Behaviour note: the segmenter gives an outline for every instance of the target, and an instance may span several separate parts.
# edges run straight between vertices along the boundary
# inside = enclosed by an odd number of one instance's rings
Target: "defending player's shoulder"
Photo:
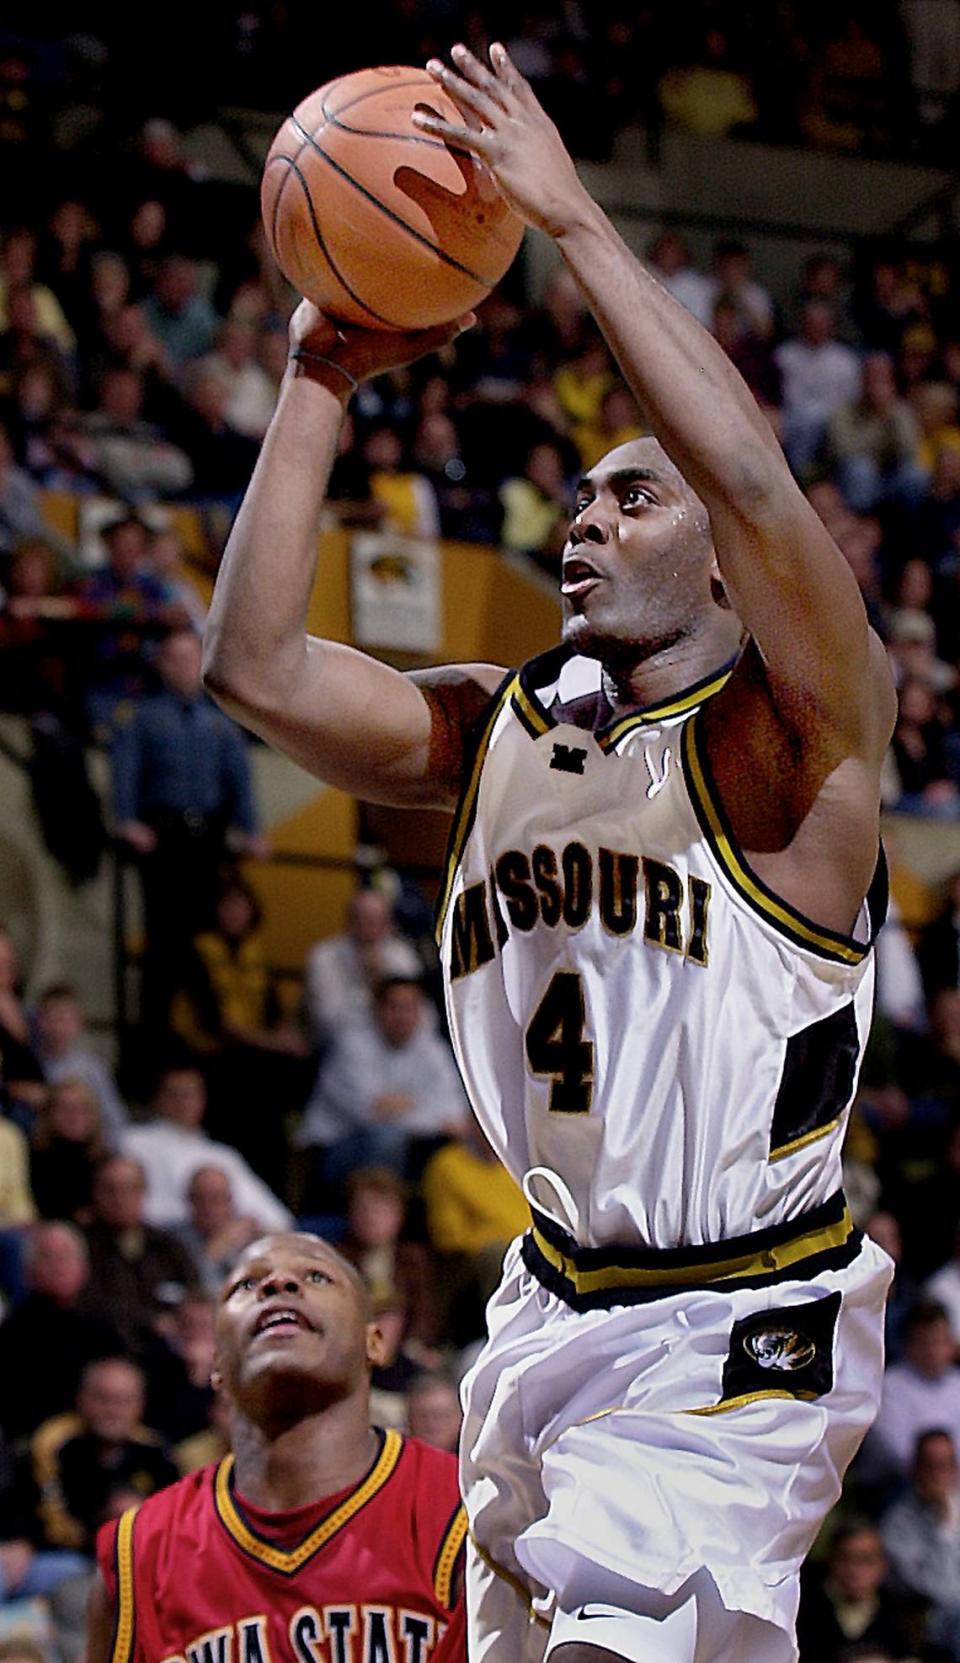
[[[457,1457],[406,1435],[396,1475],[404,1489],[408,1528],[417,1548],[424,1571],[430,1577],[440,1606],[453,1609],[462,1581],[467,1524],[460,1492]]]
[[[187,1521],[202,1506],[214,1483],[218,1467],[211,1465],[193,1472],[177,1482],[160,1490],[101,1527],[96,1538],[97,1573],[91,1588],[87,1614],[86,1663],[109,1663],[114,1656],[122,1589],[133,1575],[135,1534],[139,1545],[146,1536],[155,1537],[171,1531],[178,1540]]]

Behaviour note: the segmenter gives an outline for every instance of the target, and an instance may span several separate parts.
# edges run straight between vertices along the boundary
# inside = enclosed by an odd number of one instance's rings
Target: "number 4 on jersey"
[[[525,1045],[528,1062],[534,1075],[552,1080],[549,1109],[557,1113],[580,1114],[588,1112],[591,1104],[594,1074],[594,1044],[584,1037],[585,1007],[581,978],[576,972],[560,971],[555,973],[527,1029]]]

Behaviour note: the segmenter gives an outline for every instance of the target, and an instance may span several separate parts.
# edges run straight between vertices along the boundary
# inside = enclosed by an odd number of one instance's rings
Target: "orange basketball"
[[[262,176],[261,205],[266,232],[278,264],[291,283],[328,314],[348,323],[384,330],[424,329],[451,320],[477,306],[503,276],[519,247],[524,225],[503,201],[489,172],[467,152],[419,130],[410,119],[418,107],[463,126],[461,113],[424,70],[395,65],[363,70],[338,78],[310,94],[282,124],[271,145]]]

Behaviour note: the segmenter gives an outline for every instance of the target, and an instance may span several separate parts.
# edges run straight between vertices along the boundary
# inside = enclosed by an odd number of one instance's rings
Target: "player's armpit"
[[[858,584],[844,556],[783,465],[762,460],[768,483],[737,503],[710,502],[710,513],[718,564],[729,599],[762,660],[765,683],[779,719],[798,744],[797,762],[811,743],[821,758],[830,747],[835,765],[847,757],[858,757],[879,766],[895,722],[896,699],[885,651],[870,628]]]
[[[110,1663],[113,1636],[116,1618],[116,1610],[99,1569],[95,1574],[88,1599],[85,1653],[80,1663]]]

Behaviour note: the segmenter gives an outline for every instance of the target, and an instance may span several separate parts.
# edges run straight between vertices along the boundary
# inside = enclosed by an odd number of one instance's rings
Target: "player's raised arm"
[[[719,567],[735,610],[756,644],[779,718],[801,742],[814,733],[821,754],[828,735],[834,757],[879,758],[889,737],[895,705],[885,654],[870,633],[857,584],[842,556],[791,477],[782,453],[746,385],[714,339],[635,259],[581,183],[560,136],[502,47],[494,45],[489,70],[462,46],[453,48],[454,70],[433,61],[428,67],[465,114],[462,127],[419,113],[417,125],[471,149],[489,166],[509,204],[527,221],[551,235],[583,291],[655,435],[709,510]]]
[[[114,1630],[116,1626],[116,1603],[109,1593],[101,1572],[96,1570],[90,1590],[87,1605],[86,1640],[82,1663],[110,1663]]]
[[[358,382],[436,349],[456,336],[458,325],[410,335],[360,330],[338,331],[305,301],[291,320],[291,360],[254,473],[230,536],[216,583],[205,640],[203,679],[220,704],[248,727],[328,783],[378,802],[442,805],[456,798],[461,739],[503,674],[489,666],[464,666],[409,677],[347,646],[308,636],[305,623],[315,576],[320,516],[347,402]]]

